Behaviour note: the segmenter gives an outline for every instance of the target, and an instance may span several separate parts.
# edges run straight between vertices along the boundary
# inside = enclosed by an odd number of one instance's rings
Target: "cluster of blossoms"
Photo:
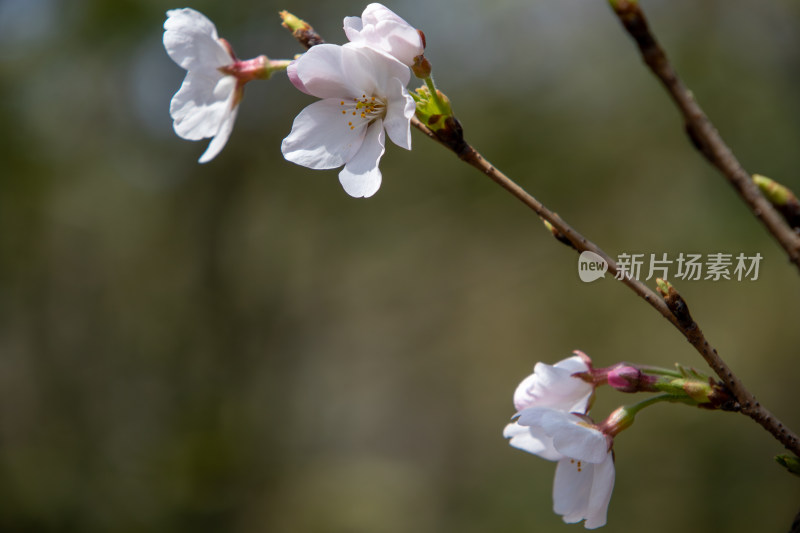
[[[199,161],[205,163],[218,155],[230,137],[246,83],[285,70],[291,83],[299,90],[320,99],[299,112],[280,149],[287,160],[312,169],[342,168],[338,176],[345,191],[353,197],[370,197],[379,189],[382,177],[378,166],[385,149],[386,136],[403,149],[411,149],[410,124],[416,113],[434,133],[447,125],[452,116],[447,99],[435,88],[424,52],[425,44],[423,34],[381,4],[369,4],[360,17],[345,17],[343,27],[349,42],[343,45],[316,44],[295,60],[272,60],[264,56],[239,61],[228,42],[220,38],[212,21],[191,8],[168,10],[162,41],[169,56],[188,73],[171,102],[170,112],[176,134],[188,140],[212,139]],[[530,376],[519,385],[513,398],[517,413],[503,433],[512,446],[557,463],[553,493],[554,509],[568,524],[583,521],[586,529],[604,526],[615,480],[613,443],[617,433],[630,426],[637,411],[657,401],[669,401],[724,410],[731,398],[721,386],[693,372],[642,368],[622,363],[608,368],[594,369],[588,355],[579,352],[553,365],[538,363]],[[606,384],[622,392],[661,392],[661,396],[613,411],[604,421],[596,425],[588,415],[596,387]],[[406,89],[412,73],[425,80],[425,85],[412,94]]]
[[[586,416],[595,390],[595,385],[576,376],[591,371],[591,360],[581,352],[552,365],[537,363],[532,374],[520,383],[514,394],[514,404],[517,410],[514,421],[506,426],[504,434],[512,446],[558,463],[553,489],[554,511],[568,523],[585,520],[585,528],[595,528],[605,525],[608,508],[615,480],[614,456],[612,451],[613,437],[605,433]]]
[[[677,402],[713,409],[727,409],[732,399],[722,386],[695,372],[680,368],[676,371],[639,367],[623,363],[606,368],[593,369],[591,358],[577,350],[573,356],[552,365],[537,362],[533,373],[519,384],[513,396],[514,405],[517,411],[512,422],[505,427],[504,435],[512,446],[550,461],[557,462],[553,491],[554,512],[562,516],[566,523],[584,522],[584,528],[593,529],[606,525],[608,508],[615,481],[615,470],[613,446],[615,436],[631,425],[637,412],[646,406],[662,401]],[[588,416],[596,388],[604,383],[621,392],[659,392],[663,394],[631,406],[618,408],[597,425]]]
[[[257,79],[267,79],[275,71],[286,70],[290,81],[298,90],[321,99],[300,111],[281,147],[282,153],[287,160],[312,169],[330,169],[343,167],[338,177],[345,191],[353,197],[370,197],[379,189],[382,177],[378,166],[385,149],[386,136],[403,149],[411,149],[410,122],[415,113],[416,104],[406,87],[410,81],[412,68],[425,51],[422,34],[386,7],[376,3],[368,5],[361,17],[344,18],[344,31],[350,42],[344,45],[319,44],[295,60],[270,60],[265,56],[246,61],[238,60],[229,44],[219,37],[213,23],[201,13],[189,8],[168,11],[163,41],[169,56],[187,72],[184,82],[173,98],[170,109],[175,131],[180,137],[191,140],[213,138],[199,162],[211,161],[221,150],[230,137],[245,83]]]

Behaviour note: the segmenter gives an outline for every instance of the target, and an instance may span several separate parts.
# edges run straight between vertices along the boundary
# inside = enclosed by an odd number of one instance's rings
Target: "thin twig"
[[[647,286],[624,271],[620,272],[618,265],[606,252],[582,235],[512,180],[492,165],[464,140],[460,124],[452,116],[448,120],[448,127],[435,133],[414,116],[410,123],[426,135],[451,150],[461,159],[482,172],[552,225],[564,240],[568,241],[577,252],[591,251],[603,258],[608,265],[608,271],[648,303],[678,329],[697,350],[735,396],[740,405],[740,410],[758,422],[789,450],[800,456],[800,440],[767,410],[760,405],[707,341],[695,323],[693,329],[683,324],[663,299]],[[301,32],[293,32],[299,42],[308,49],[325,41],[305,22]]]
[[[762,426],[789,450],[800,456],[800,439],[758,402],[718,354],[716,349],[708,342],[700,328],[688,313],[687,307],[685,317],[643,283],[624,272],[619,274],[620,270],[615,261],[603,250],[585,237],[486,160],[471,146],[461,138],[458,142],[452,142],[449,136],[445,141],[414,117],[412,124],[426,135],[440,143],[455,153],[461,159],[482,172],[551,224],[571,245],[578,252],[591,251],[603,258],[608,263],[608,270],[619,280],[642,298],[677,328],[700,354],[735,397],[739,405],[732,409],[740,411],[754,420]]]
[[[623,25],[640,49],[644,62],[661,82],[684,117],[686,130],[692,142],[710,163],[718,169],[735,189],[744,202],[748,205],[754,216],[762,222],[788,255],[791,261],[800,269],[800,235],[796,234],[769,201],[761,194],[748,172],[742,166],[710,120],[696,101],[692,93],[682,82],[653,35],[642,10],[636,0],[610,0],[611,6]]]

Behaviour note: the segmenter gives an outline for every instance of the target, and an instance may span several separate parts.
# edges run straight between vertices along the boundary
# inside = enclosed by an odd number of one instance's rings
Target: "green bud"
[[[287,11],[284,10],[279,13],[282,19],[282,26],[290,30],[292,34],[304,47],[308,49],[315,45],[325,43],[319,34],[315,31],[311,25]]]
[[[308,30],[312,27],[307,23],[289,12],[284,10],[279,13],[282,19],[282,26],[294,32],[302,30]]]
[[[422,86],[416,90],[414,97],[416,104],[416,112],[417,118],[434,132],[444,128],[446,126],[447,118],[453,116],[452,110],[449,99],[442,92],[437,89],[435,97],[428,86]]]
[[[541,218],[542,221],[547,230],[560,242],[574,249],[576,249],[570,240],[568,239],[556,228],[547,220],[543,218]]]
[[[800,476],[800,458],[792,455],[785,454],[775,456],[775,460],[782,466],[788,470],[791,473],[795,475]]]
[[[797,202],[797,199],[793,192],[786,187],[775,181],[762,175],[754,174],[752,177],[754,182],[759,188],[762,193],[771,203],[777,206],[783,206],[793,202]]]
[[[665,298],[667,297],[672,286],[669,282],[660,278],[656,279],[657,288],[658,292]]]
[[[778,210],[789,225],[794,228],[800,228],[800,202],[796,196],[790,189],[771,179],[757,174],[753,176],[754,182],[762,193],[767,199]]]

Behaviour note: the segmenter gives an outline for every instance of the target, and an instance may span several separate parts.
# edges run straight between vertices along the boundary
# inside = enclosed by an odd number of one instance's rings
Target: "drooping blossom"
[[[563,520],[569,524],[584,521],[584,527],[590,530],[606,525],[608,508],[615,481],[614,455],[611,449],[613,438],[584,417],[549,407],[529,407],[519,412],[515,422],[506,426],[504,436],[511,439],[509,444],[520,449],[557,463],[553,492],[554,512],[562,516]]]
[[[231,134],[243,93],[244,84],[254,79],[266,79],[272,71],[270,61],[264,56],[245,61],[238,60],[228,42],[218,37],[215,25],[203,14],[191,8],[168,10],[164,28],[163,43],[169,57],[188,72],[181,86],[170,102],[170,111],[176,135],[188,140],[212,139],[199,161],[203,163],[210,161],[222,150]]]
[[[424,41],[419,31],[389,9],[379,3],[371,3],[365,9],[360,17],[345,17],[344,22],[344,30],[351,43],[375,48],[394,57],[409,67],[413,67],[416,57],[424,54]]]
[[[396,144],[408,150],[411,146],[410,121],[415,111],[415,103],[406,89],[411,74],[407,67],[393,58],[370,48],[349,44],[343,45],[321,44],[313,47],[289,66],[287,72],[292,82],[299,90],[322,99],[305,108],[295,119],[290,134],[282,141],[282,153],[287,160],[312,169],[331,169],[345,165],[339,174],[340,182],[348,194],[354,197],[370,197],[379,189],[382,179],[378,164],[384,152],[386,135]]]
[[[588,356],[576,350],[575,355],[551,365],[540,362],[535,365],[533,374],[524,379],[518,386],[514,394],[514,405],[518,411],[533,406],[550,407],[562,410],[566,412],[574,412],[585,414],[594,391],[595,386],[573,375],[591,371],[591,362]]]

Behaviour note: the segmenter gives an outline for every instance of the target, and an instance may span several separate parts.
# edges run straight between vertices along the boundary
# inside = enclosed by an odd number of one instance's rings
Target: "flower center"
[[[385,117],[386,111],[386,103],[383,98],[376,96],[369,96],[362,94],[361,98],[353,98],[352,101],[340,101],[341,112],[350,130],[354,130],[357,126],[370,123],[377,119]]]

